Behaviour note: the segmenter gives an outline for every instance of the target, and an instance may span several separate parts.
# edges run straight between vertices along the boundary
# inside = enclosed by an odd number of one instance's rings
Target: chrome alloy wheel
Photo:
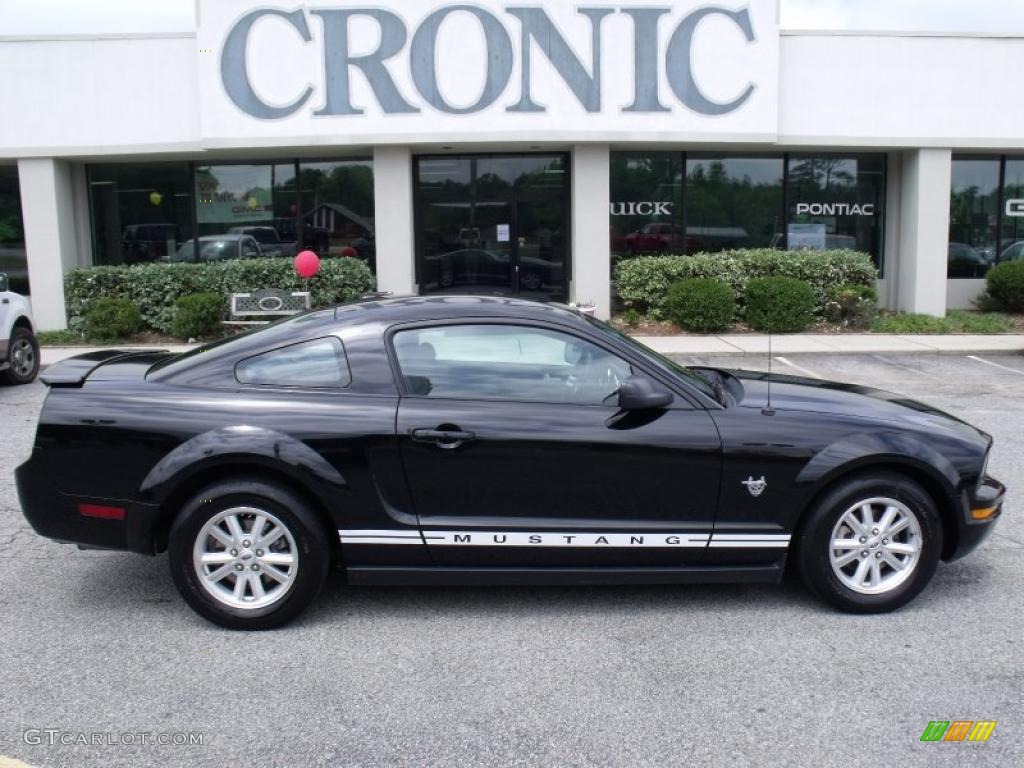
[[[876,497],[863,500],[847,509],[833,528],[830,540],[829,556],[832,569],[844,586],[858,593],[871,595],[889,592],[905,582],[914,571],[920,559],[923,539],[920,524],[914,512],[902,502],[890,498]]]
[[[36,363],[36,356],[34,348],[28,339],[20,338],[13,345],[10,351],[9,360],[11,367],[16,375],[20,378],[25,378],[33,374]]]
[[[250,609],[262,608],[281,600],[295,582],[299,564],[298,548],[292,534],[278,518],[269,512],[253,507],[233,507],[219,513],[207,521],[197,536],[193,549],[193,563],[199,582],[209,594],[222,604],[235,608]]]

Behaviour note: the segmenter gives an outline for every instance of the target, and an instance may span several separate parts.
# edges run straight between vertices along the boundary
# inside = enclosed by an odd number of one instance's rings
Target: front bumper
[[[974,490],[962,494],[960,516],[955,547],[947,556],[945,560],[956,560],[976,549],[980,544],[992,531],[996,522],[1000,518],[1005,497],[1006,487],[996,479],[986,475]]]
[[[154,554],[153,534],[160,507],[126,500],[80,496],[61,493],[55,486],[46,469],[46,462],[37,449],[30,459],[15,470],[15,479],[20,503],[25,518],[38,534],[58,541],[103,549],[125,550],[148,554]],[[82,514],[82,504],[125,509],[123,519],[109,519]]]

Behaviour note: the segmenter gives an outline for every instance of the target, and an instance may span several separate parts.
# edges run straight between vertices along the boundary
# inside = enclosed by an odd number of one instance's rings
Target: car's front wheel
[[[797,541],[797,559],[803,581],[812,592],[836,607],[853,613],[871,613],[891,611],[907,603],[927,585],[935,571],[942,549],[942,525],[934,501],[924,489],[909,478],[893,473],[854,477],[840,483],[824,495],[810,512]]]
[[[284,487],[260,481],[237,480],[219,483],[206,488],[186,503],[172,525],[167,545],[172,575],[179,592],[196,612],[219,625],[233,629],[268,629],[282,625],[302,611],[314,598],[326,579],[330,558],[328,544],[315,514],[303,500]]]
[[[38,373],[40,365],[40,352],[38,343],[34,335],[28,328],[18,327],[11,332],[8,348],[7,368],[0,375],[6,383],[16,385],[27,384],[33,381]]]

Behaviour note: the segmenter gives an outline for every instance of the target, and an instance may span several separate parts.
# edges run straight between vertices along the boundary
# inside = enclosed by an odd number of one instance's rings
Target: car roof
[[[389,324],[427,320],[483,317],[492,318],[528,319],[542,321],[557,321],[570,324],[587,325],[582,313],[568,306],[556,303],[547,303],[511,297],[472,295],[435,295],[431,296],[408,296],[368,299],[337,306],[334,311],[334,318],[341,323],[354,325],[364,322],[376,322]]]

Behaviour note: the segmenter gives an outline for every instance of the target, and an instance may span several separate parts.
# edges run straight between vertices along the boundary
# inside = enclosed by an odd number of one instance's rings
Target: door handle
[[[475,433],[456,429],[412,429],[411,436],[414,441],[435,443],[438,447],[445,449],[459,448],[464,442],[476,439]]]

